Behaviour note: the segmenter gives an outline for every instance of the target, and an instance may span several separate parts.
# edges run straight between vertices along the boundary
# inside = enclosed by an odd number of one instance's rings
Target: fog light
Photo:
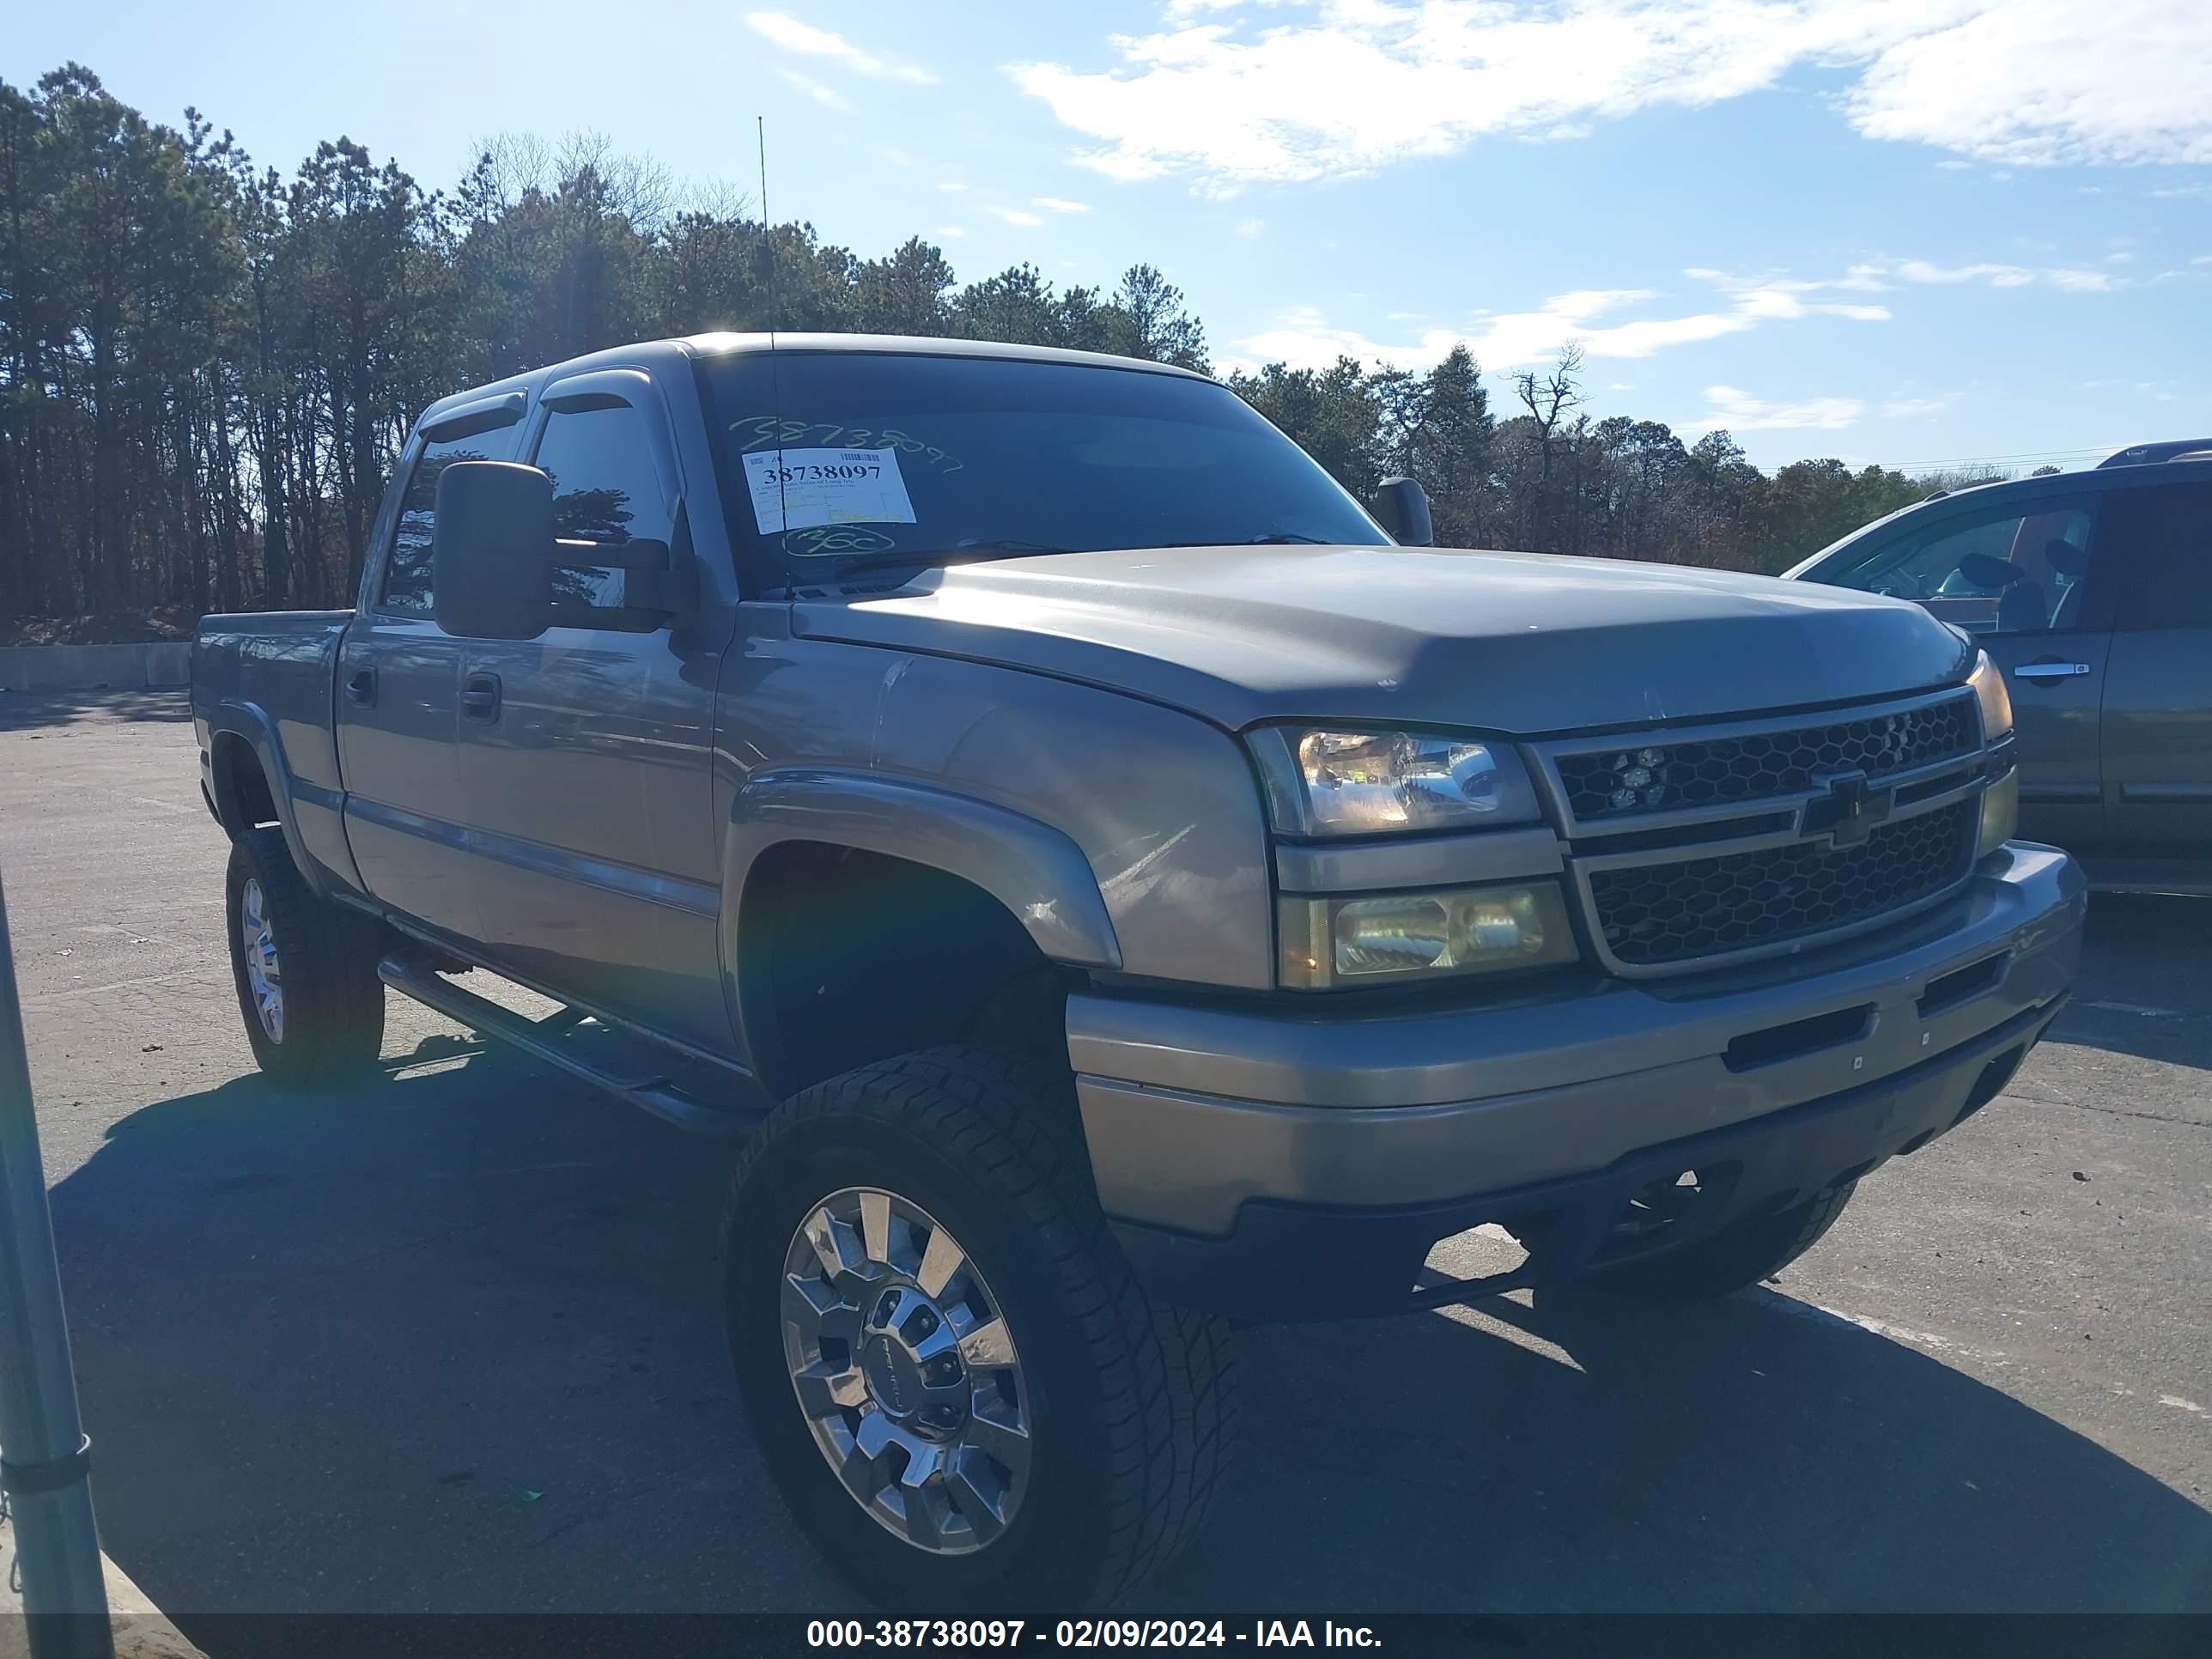
[[[1480,973],[1571,962],[1577,954],[1557,883],[1541,883],[1344,898],[1284,897],[1281,906],[1282,983],[1307,989],[1393,977]]]
[[[2016,766],[1986,787],[1982,800],[1977,858],[1986,856],[2013,838],[2017,830],[2019,811],[2019,773]]]

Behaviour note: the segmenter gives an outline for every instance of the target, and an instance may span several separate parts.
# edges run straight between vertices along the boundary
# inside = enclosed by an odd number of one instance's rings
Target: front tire
[[[1590,1283],[1602,1291],[1638,1300],[1681,1303],[1717,1299],[1771,1277],[1813,1248],[1837,1222],[1855,1191],[1855,1182],[1844,1182],[1778,1215],[1739,1222],[1705,1240],[1684,1249],[1594,1276]]]
[[[373,1064],[380,1054],[385,1014],[384,988],[377,975],[378,937],[371,918],[318,899],[298,872],[280,829],[253,827],[234,839],[227,878],[228,939],[241,1016],[257,1063],[263,1071],[288,1084],[308,1087],[334,1083]]]
[[[744,1407],[783,1496],[829,1559],[878,1604],[957,1611],[1012,1605],[1070,1610],[1112,1601],[1194,1535],[1215,1488],[1233,1426],[1233,1364],[1223,1322],[1158,1304],[1137,1284],[1097,1209],[1066,1073],[1002,1050],[932,1050],[863,1067],[802,1092],[774,1112],[750,1140],[735,1174],[725,1243],[731,1350]]]

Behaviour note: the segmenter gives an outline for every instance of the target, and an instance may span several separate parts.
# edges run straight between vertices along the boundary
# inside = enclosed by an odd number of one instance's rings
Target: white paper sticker
[[[763,535],[818,526],[871,522],[913,523],[916,521],[894,450],[812,447],[758,451],[744,453],[743,461],[757,526]]]

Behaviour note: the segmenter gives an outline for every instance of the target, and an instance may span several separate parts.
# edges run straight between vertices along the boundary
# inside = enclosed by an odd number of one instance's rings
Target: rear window
[[[750,353],[702,363],[732,523],[749,551],[780,580],[815,580],[854,558],[1000,556],[1040,552],[1283,541],[1387,545],[1376,524],[1322,469],[1228,390],[1207,381],[1140,371],[1012,360],[863,353]]]

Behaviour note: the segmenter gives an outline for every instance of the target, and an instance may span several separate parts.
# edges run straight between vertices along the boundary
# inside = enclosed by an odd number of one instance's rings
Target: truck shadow
[[[2099,893],[2091,901],[2076,998],[2051,1029],[2052,1040],[2200,1070],[2212,1070],[2212,955],[2206,944],[2212,933],[2212,898]]]
[[[248,1078],[136,1112],[52,1196],[86,1419],[98,1447],[94,1490],[108,1551],[191,1635],[196,1612],[484,1610],[857,1610],[854,1599],[794,1534],[738,1418],[719,1326],[716,1236],[727,1151],[685,1138],[524,1060],[447,1037],[356,1089],[305,1097]],[[2212,1577],[2212,1516],[2095,1443],[1931,1358],[1781,1297],[1756,1295],[1705,1310],[1658,1311],[1553,1295],[1470,1324],[1443,1316],[1244,1333],[1246,1456],[1198,1551],[1142,1596],[1146,1608],[1189,1613],[1566,1608],[2204,1607]]]

